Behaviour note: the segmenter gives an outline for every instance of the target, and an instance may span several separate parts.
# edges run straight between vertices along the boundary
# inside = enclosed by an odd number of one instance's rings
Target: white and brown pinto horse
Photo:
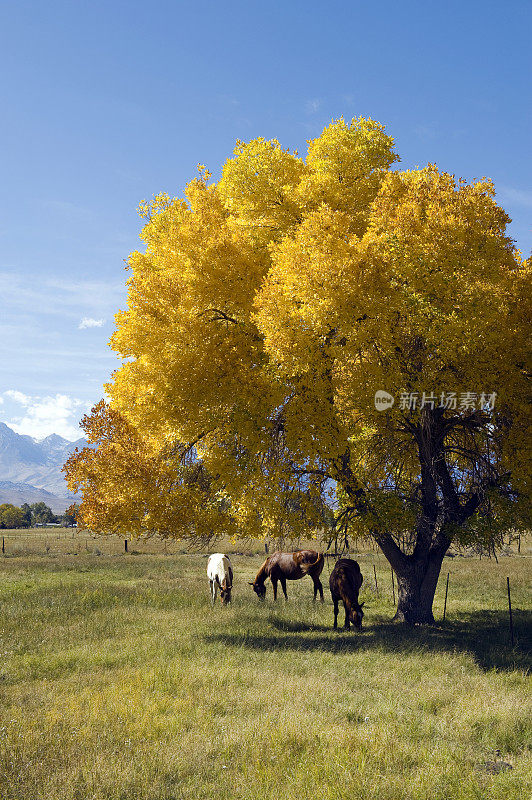
[[[214,606],[217,594],[217,589],[220,588],[221,603],[224,605],[231,602],[231,593],[233,582],[233,572],[231,562],[227,555],[220,553],[215,553],[209,556],[207,567],[207,573],[211,592],[212,604]]]
[[[303,550],[295,552],[277,552],[268,557],[260,568],[254,581],[249,583],[260,599],[264,599],[266,592],[265,581],[269,576],[273,588],[274,600],[277,600],[277,583],[280,582],[285,598],[288,599],[286,589],[286,581],[300,579],[310,574],[314,585],[314,600],[319,590],[321,602],[323,599],[323,588],[319,578],[324,565],[324,554],[311,550]]]

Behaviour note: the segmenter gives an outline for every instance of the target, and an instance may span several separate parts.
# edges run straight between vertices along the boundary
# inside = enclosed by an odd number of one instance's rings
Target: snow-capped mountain
[[[64,497],[60,497],[44,489],[35,487],[28,484],[0,480],[0,504],[7,503],[20,507],[25,503],[31,505],[39,502],[43,502],[51,509],[54,514],[60,514],[64,512],[67,507],[77,500],[76,496]]]
[[[56,434],[52,434],[39,442],[29,436],[18,434],[5,424],[0,422],[0,502],[12,502],[18,506],[22,502],[36,502],[34,490],[40,490],[55,497],[55,506],[63,505],[65,508],[78,498],[68,492],[64,476],[60,469],[76,447],[80,449],[88,445],[84,438],[71,442]],[[43,495],[41,499],[49,505],[51,498]],[[8,494],[13,498],[15,494],[20,502],[16,502],[12,499],[6,499]],[[19,500],[27,495],[28,499]]]

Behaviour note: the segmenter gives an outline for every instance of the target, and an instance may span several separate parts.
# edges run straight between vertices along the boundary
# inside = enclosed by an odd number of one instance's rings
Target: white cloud
[[[84,317],[79,323],[78,328],[81,330],[88,328],[101,327],[104,325],[105,321],[104,319],[96,319],[88,317]]]
[[[5,309],[9,309],[14,314],[27,313],[28,307],[42,315],[79,320],[84,313],[94,319],[109,318],[124,304],[126,292],[125,281],[73,281],[54,276],[44,276],[37,274],[22,275],[0,268],[0,289]]]
[[[306,102],[305,106],[307,114],[315,114],[319,109],[321,105],[321,100],[317,99],[311,99]]]
[[[22,392],[15,390],[8,390],[4,392],[7,397],[24,406],[28,404],[31,400],[31,397],[22,393]]]
[[[91,403],[63,394],[57,394],[53,396],[30,396],[16,390],[7,390],[3,395],[24,408],[23,414],[13,416],[10,420],[6,420],[6,424],[18,433],[28,435],[39,440],[53,433],[57,434],[69,440],[75,440],[82,437],[82,433],[79,428],[79,420],[84,412],[90,411]]]

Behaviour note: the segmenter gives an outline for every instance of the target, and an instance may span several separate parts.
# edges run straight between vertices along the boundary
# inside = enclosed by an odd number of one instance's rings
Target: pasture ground
[[[263,558],[256,544],[249,554],[231,555],[236,574],[233,605],[211,609],[203,554],[162,553],[122,552],[119,544],[57,548],[32,555],[36,539],[22,538],[17,546],[12,539],[0,566],[0,799],[15,800],[261,800],[272,797],[287,800],[455,800],[520,800],[532,796],[532,706],[529,665],[531,551],[495,560],[457,557],[445,560],[434,609],[441,618],[446,572],[451,571],[446,623],[431,629],[409,629],[389,623],[393,613],[390,571],[384,559],[374,553],[357,554],[364,575],[365,627],[361,633],[333,632],[327,565],[324,572],[325,604],[312,604],[310,579],[288,584],[289,602],[258,601],[248,584]],[[510,577],[517,645],[510,649],[505,576]],[[82,538],[39,531],[38,535],[78,544]],[[377,571],[380,595],[374,594],[373,563]]]

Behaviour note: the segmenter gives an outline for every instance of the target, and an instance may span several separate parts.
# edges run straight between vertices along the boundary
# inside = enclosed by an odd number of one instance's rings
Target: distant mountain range
[[[84,438],[71,442],[56,434],[52,434],[39,442],[29,436],[18,434],[5,424],[0,422],[0,503],[12,503],[18,506],[25,502],[32,503],[43,501],[56,513],[61,513],[73,502],[80,499],[76,495],[69,493],[61,468],[70,455],[75,449],[87,446],[87,442]]]

